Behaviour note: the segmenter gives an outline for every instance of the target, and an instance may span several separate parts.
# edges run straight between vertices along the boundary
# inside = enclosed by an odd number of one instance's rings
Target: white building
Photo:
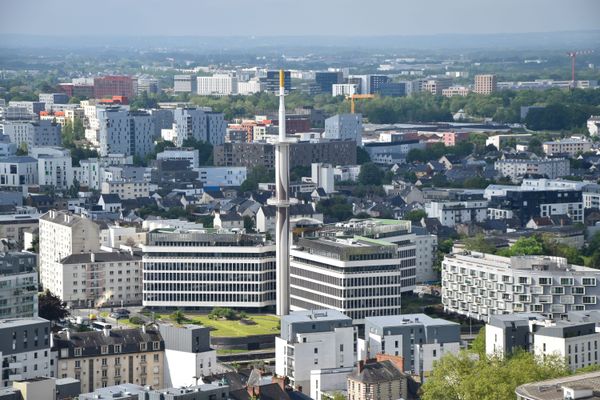
[[[399,250],[397,245],[386,241],[355,236],[349,239],[322,238],[318,239],[300,239],[291,251],[290,272],[290,293],[292,310],[305,310],[325,308],[338,310],[353,319],[355,323],[360,323],[368,316],[391,315],[399,314],[401,310],[401,293],[414,289],[415,253],[414,245],[408,245],[405,250]]]
[[[40,217],[39,222],[39,266],[40,282],[44,288],[49,287],[56,287],[60,285],[60,281],[53,281],[55,265],[66,257],[75,254],[99,251],[99,229],[98,225],[89,219],[65,212],[52,210]]]
[[[358,94],[358,85],[356,84],[333,84],[332,87],[332,96],[351,96],[355,94]]]
[[[20,187],[38,184],[38,162],[35,158],[28,156],[9,156],[11,157],[0,158],[0,187]]]
[[[195,76],[189,75],[174,75],[174,93],[197,93],[197,81]]]
[[[446,354],[457,354],[461,348],[460,329],[460,324],[437,318],[432,318],[424,314],[403,314],[398,315],[375,317],[366,317],[365,322],[365,339],[359,339],[359,353],[358,358],[362,360],[372,358],[381,353],[393,356],[399,356],[403,358],[405,371],[412,374],[425,375],[433,370],[433,364]]]
[[[567,138],[554,141],[547,141],[542,144],[545,155],[567,154],[572,157],[573,157],[581,153],[589,152],[592,148],[592,143],[585,139],[573,137],[571,138]]]
[[[281,318],[281,335],[275,339],[276,358],[275,373],[280,376],[289,377],[291,386],[307,394],[311,393],[311,371],[321,369],[353,367],[356,359],[355,337],[356,332],[351,319],[338,311],[332,310],[293,311]]]
[[[425,204],[425,210],[429,218],[437,218],[443,226],[452,227],[456,226],[457,224],[479,222],[483,222],[487,217],[487,210],[488,202],[485,200],[468,200],[464,201],[431,201]]]
[[[200,167],[195,169],[199,174],[198,178],[205,186],[210,186],[227,187],[231,186],[236,187],[241,185],[246,180],[247,174],[247,167]]]
[[[264,242],[262,236],[228,232],[224,230],[207,230],[186,231],[169,229],[152,231],[148,235],[148,245],[142,245],[144,281],[143,296],[143,305],[147,307],[202,307],[206,308],[223,307],[263,309],[275,305],[275,245],[269,242]]]
[[[525,350],[533,353],[538,357],[556,356],[566,361],[567,366],[573,371],[585,367],[598,364],[598,342],[600,342],[600,319],[597,312],[570,312],[561,319],[550,319],[540,314],[524,313],[492,316],[485,329],[486,335],[486,353],[491,356],[497,356],[504,357],[513,353],[518,350]]]
[[[216,351],[210,347],[210,328],[196,325],[185,325],[179,326],[160,324],[158,328],[165,343],[164,374],[164,381],[165,387],[172,387],[176,388],[185,387],[189,387],[196,384],[196,377],[209,376],[222,371],[217,363],[216,355]]]
[[[509,142],[513,141],[513,140],[517,142],[524,141],[528,142],[532,137],[532,134],[500,134],[498,135],[491,136],[486,139],[486,146],[493,145],[499,150],[505,147]]]
[[[46,288],[59,297],[71,307],[97,307],[141,305],[142,301],[142,278],[141,257],[130,253],[102,251],[72,254],[55,263],[46,276],[48,284]]]
[[[19,121],[4,121],[2,124],[3,134],[10,137],[10,141],[18,146],[26,145],[28,149],[37,146],[60,146],[62,142],[60,125],[47,120],[37,122]]]
[[[157,153],[156,160],[184,160],[189,162],[191,168],[198,168],[199,164],[199,152],[197,149],[189,148],[165,148],[164,152]]]
[[[504,257],[488,254],[472,252],[448,254],[442,264],[442,302],[446,311],[454,312],[487,322],[492,315],[531,312],[539,313],[552,317],[559,317],[570,311],[595,310],[599,308],[597,296],[600,291],[597,281],[600,276],[600,270],[568,264],[565,258],[544,256],[534,256]]]
[[[551,158],[549,159],[531,159],[527,160],[517,159],[511,159],[499,160],[495,162],[495,170],[499,172],[501,176],[508,177],[515,183],[527,175],[538,175],[553,179],[564,177],[570,175],[570,163],[568,159],[562,158]]]
[[[174,121],[173,128],[175,136],[174,141],[177,146],[182,146],[186,139],[191,138],[214,145],[222,144],[224,141],[227,125],[224,119],[223,113],[218,113],[198,108],[176,108],[174,111]]]
[[[331,398],[331,394],[336,392],[343,393],[347,390],[347,384],[348,376],[354,371],[354,367],[347,367],[345,368],[338,368],[316,369],[311,370],[310,379],[310,398],[316,400],[325,400]]]
[[[44,377],[54,377],[56,369],[55,361],[50,350],[51,342],[50,321],[37,317],[31,318],[21,318],[0,320],[0,335],[2,346],[2,387],[8,387],[14,381],[19,381]]]
[[[102,108],[97,110],[97,117],[99,125],[98,134],[99,152],[101,156],[106,156],[111,153],[119,153],[127,155],[135,155],[143,158],[153,150],[154,146],[154,139],[155,131],[154,120],[150,114],[142,111],[129,111],[125,109],[112,107],[114,108]]]
[[[238,94],[243,95],[250,95],[256,93],[262,92],[265,88],[263,84],[257,79],[242,82],[238,82]]]
[[[72,186],[74,181],[74,173],[70,151],[60,147],[35,147],[29,150],[30,155],[38,160],[38,182],[40,186],[44,186],[53,187],[59,190],[65,190]]]
[[[150,183],[144,180],[121,180],[117,181],[103,181],[101,184],[101,194],[117,194],[121,200],[135,199],[141,197],[148,197],[150,193]]]
[[[358,181],[358,177],[360,173],[360,165],[349,165],[347,166],[336,166],[334,170],[334,178],[336,182],[350,181],[354,182]]]
[[[325,119],[325,130],[323,134],[323,137],[328,139],[353,140],[360,146],[362,143],[362,134],[363,130],[362,121],[362,114],[339,114]]]
[[[311,163],[311,180],[316,184],[317,188],[323,188],[327,194],[333,193],[335,189],[334,188],[334,169],[331,164],[317,163]]]
[[[220,96],[238,94],[238,81],[237,77],[225,74],[217,74],[210,77],[197,77],[197,95],[216,95]]]

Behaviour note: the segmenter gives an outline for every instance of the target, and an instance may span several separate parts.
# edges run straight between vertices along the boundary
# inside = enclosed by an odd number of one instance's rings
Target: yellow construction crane
[[[350,96],[347,96],[348,99],[350,99],[351,105],[351,113],[354,114],[355,112],[355,100],[358,99],[371,99],[375,97],[373,94],[354,94]]]

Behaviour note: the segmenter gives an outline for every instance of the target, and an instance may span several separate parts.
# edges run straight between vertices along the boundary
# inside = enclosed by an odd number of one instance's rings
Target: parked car
[[[110,315],[110,317],[119,320],[117,319],[125,318],[129,318],[130,312],[129,310],[125,309],[116,309],[118,310],[114,310]]]

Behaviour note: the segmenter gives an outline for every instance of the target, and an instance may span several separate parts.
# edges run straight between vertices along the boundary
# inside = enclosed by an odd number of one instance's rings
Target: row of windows
[[[275,280],[273,276],[272,281],[255,284],[216,283],[211,284],[201,283],[154,283],[148,282],[144,283],[144,291],[188,292],[259,292],[271,290],[275,290]]]
[[[262,272],[253,274],[223,273],[177,273],[163,272],[159,273],[145,272],[143,278],[145,282],[152,281],[172,281],[189,282],[193,281],[200,282],[262,282],[275,279],[275,265],[272,270]]]
[[[191,306],[195,306],[201,303],[230,302],[242,303],[273,302],[275,301],[275,290],[269,292],[258,294],[234,293],[156,293],[144,293],[143,302],[189,302]]]

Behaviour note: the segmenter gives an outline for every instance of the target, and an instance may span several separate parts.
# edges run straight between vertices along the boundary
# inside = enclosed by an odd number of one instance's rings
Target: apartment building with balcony
[[[35,254],[24,252],[0,252],[0,318],[4,319],[9,318],[32,318],[38,316],[38,276],[36,267],[37,263],[37,258]]]
[[[525,256],[507,257],[475,252],[465,252],[447,255],[442,262],[442,301],[445,310],[468,316],[479,320],[488,321],[492,315],[529,312],[542,314],[551,318],[560,318],[570,311],[587,311],[600,309],[598,301],[600,270],[568,264],[566,258],[545,256]]]

